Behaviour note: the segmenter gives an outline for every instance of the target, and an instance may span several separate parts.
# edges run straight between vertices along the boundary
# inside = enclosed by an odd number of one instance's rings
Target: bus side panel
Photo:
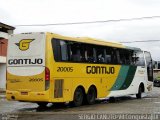
[[[58,100],[67,101],[72,101],[73,99],[74,92],[77,87],[80,86],[84,87],[85,91],[85,93],[87,93],[90,86],[92,85],[96,86],[97,90],[97,98],[103,98],[107,96],[109,94],[110,90],[115,82],[118,75],[120,69],[120,65],[103,65],[103,67],[107,68],[108,72],[108,74],[100,73],[94,73],[94,69],[102,67],[102,65],[96,64],[90,64],[72,63],[58,62],[54,63],[54,61],[51,66],[53,66],[51,69],[51,82],[51,92],[52,90],[51,96],[53,97],[53,101],[58,102]],[[64,82],[60,82],[58,83],[63,83],[63,85],[58,84],[58,86],[62,86],[63,96],[59,97],[60,98],[55,98],[55,95],[57,91],[57,84],[56,86],[58,80]],[[109,72],[109,68],[114,68],[114,69],[113,73]],[[62,91],[60,90],[59,90],[60,92]],[[93,66],[95,67],[92,67]]]
[[[112,90],[110,94],[109,93],[109,97],[115,96],[116,97],[127,95],[133,94],[137,94],[138,92],[139,87],[140,83],[143,83],[145,87],[145,90],[146,90],[147,90],[146,85],[147,87],[147,82],[146,78],[147,74],[146,68],[140,66],[138,67],[137,68],[135,72],[134,76],[131,83],[128,87],[127,89],[119,90]],[[129,75],[128,72],[127,74]],[[144,91],[146,92],[147,92],[147,91]]]

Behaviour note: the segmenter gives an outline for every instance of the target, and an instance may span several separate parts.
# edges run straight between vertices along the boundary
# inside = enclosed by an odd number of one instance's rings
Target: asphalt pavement
[[[61,106],[54,106],[56,105],[50,103],[46,108],[42,108],[38,107],[38,105],[34,103],[30,103],[14,101],[7,101],[5,98],[5,94],[1,94],[0,97],[0,118],[10,120],[9,118],[12,118],[12,120],[53,120],[51,119],[58,120],[67,120],[65,119],[72,120],[84,120],[88,119],[93,120],[97,119],[118,120],[127,120],[131,119],[140,120],[146,119],[144,120],[160,120],[160,88],[156,87],[154,87],[152,92],[148,94],[144,94],[142,99],[136,99],[135,95],[131,96],[126,96],[118,98],[117,97],[115,102],[111,102],[107,99],[101,100],[97,100],[95,105],[85,105],[78,107],[73,107],[68,104]]]

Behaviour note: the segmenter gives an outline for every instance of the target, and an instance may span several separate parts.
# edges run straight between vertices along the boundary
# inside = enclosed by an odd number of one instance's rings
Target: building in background
[[[13,27],[0,22],[0,91],[5,90],[6,80],[6,59],[7,51],[8,39],[10,34],[13,34],[13,30],[16,28]]]
[[[155,61],[153,62],[154,68],[153,69],[154,79],[157,79],[155,78],[160,77],[160,61]]]

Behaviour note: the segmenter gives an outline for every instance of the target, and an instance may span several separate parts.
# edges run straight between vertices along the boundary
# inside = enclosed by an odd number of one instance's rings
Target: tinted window
[[[122,64],[133,64],[132,59],[133,51],[126,49],[119,49],[119,55],[120,61],[118,61]]]
[[[66,41],[60,41],[60,45],[61,55],[61,59],[62,61],[66,61],[69,60],[68,54],[67,50],[68,52],[67,43]]]
[[[105,53],[104,49],[105,51],[104,47],[99,46],[96,48],[96,52],[97,62],[104,63],[105,61],[105,56],[104,51]]]
[[[84,47],[85,51],[84,52],[86,61],[89,62],[97,62],[96,51],[95,47],[93,46],[95,45],[85,44],[84,43]]]
[[[126,49],[113,48],[113,47],[102,46],[90,44],[77,42],[65,40],[61,40],[55,39],[51,41],[54,49],[54,57],[56,61],[63,61],[78,62],[97,63],[118,64],[116,63],[123,64],[133,64],[133,63],[138,65],[141,64],[142,66],[143,62],[141,54],[137,52],[133,55],[133,51]]]
[[[105,47],[104,55],[105,53],[104,57],[105,59],[105,63],[108,63],[117,64],[117,58],[116,49],[114,48],[109,47]]]
[[[53,41],[52,39],[52,43],[54,50],[54,57],[56,61],[65,61],[82,62],[97,62],[96,51],[95,46],[90,44],[81,43],[72,41],[58,40],[54,39]]]
[[[82,56],[81,52],[82,54],[81,44],[73,42],[68,42],[70,46],[70,52],[69,50],[70,55],[69,53],[71,59],[69,60],[71,61],[75,61],[76,62],[81,61],[82,57]]]

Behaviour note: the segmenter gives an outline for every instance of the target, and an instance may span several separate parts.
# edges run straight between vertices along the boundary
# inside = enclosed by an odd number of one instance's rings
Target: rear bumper
[[[49,95],[49,91],[37,92],[24,92],[28,94],[22,94],[22,92],[20,91],[12,91],[6,90],[6,96],[7,100],[23,101],[34,102],[50,102],[49,99],[50,101],[49,97],[50,99]]]

